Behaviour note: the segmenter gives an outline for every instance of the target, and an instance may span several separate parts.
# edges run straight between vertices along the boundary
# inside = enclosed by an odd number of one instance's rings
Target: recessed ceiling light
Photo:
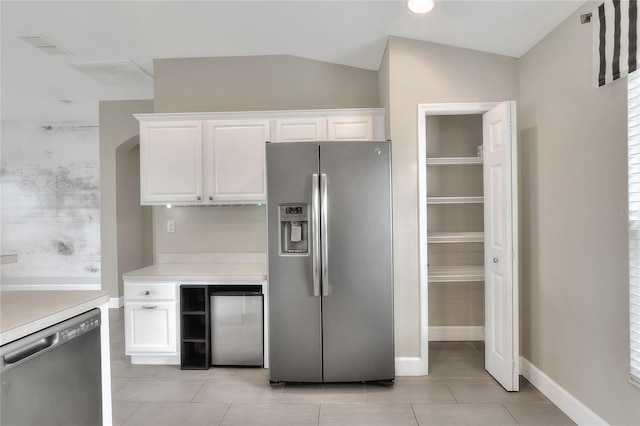
[[[434,6],[434,0],[407,0],[407,6],[412,12],[421,14],[426,13],[432,10]]]

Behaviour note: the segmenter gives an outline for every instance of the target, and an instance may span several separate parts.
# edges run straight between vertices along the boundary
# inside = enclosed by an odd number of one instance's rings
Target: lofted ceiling
[[[73,120],[98,121],[98,100],[153,99],[153,58],[172,58],[286,54],[374,70],[378,70],[388,35],[416,39],[516,57],[520,57],[586,1],[579,0],[499,0],[437,0],[434,10],[425,16],[412,14],[401,0],[360,0],[338,1],[329,0],[247,1],[2,1],[0,7],[2,119]],[[43,36],[57,46],[58,54],[50,54],[51,48],[36,48],[21,37]],[[100,82],[83,73],[88,70],[98,77],[118,77]],[[112,68],[126,64],[129,68]],[[136,74],[137,65],[143,70]]]

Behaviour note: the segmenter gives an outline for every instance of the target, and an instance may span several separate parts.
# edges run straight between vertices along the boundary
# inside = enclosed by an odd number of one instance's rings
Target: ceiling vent
[[[39,50],[47,54],[52,55],[72,55],[72,53],[65,49],[60,46],[56,43],[42,35],[38,35],[36,36],[19,36],[19,39],[35,47]]]
[[[97,62],[73,63],[67,64],[71,67],[93,79],[107,86],[133,86],[152,82],[153,76],[136,64],[130,61],[110,61],[108,62]]]

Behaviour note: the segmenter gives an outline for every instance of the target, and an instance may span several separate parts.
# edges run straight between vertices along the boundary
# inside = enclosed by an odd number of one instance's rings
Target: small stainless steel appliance
[[[213,286],[210,299],[211,343],[211,366],[263,366],[263,296],[259,286],[239,286],[235,288],[231,286],[222,287],[218,286]]]

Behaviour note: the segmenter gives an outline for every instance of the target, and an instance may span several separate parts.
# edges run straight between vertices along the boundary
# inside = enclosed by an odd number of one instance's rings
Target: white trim
[[[384,117],[386,112],[385,108],[348,108],[344,109],[325,109],[307,110],[243,111],[217,112],[179,113],[156,113],[132,114],[139,122],[164,121],[171,120],[208,120],[231,119],[243,119],[249,117],[257,119],[268,119],[310,117],[334,117],[347,116],[356,117],[365,116]]]
[[[124,296],[120,296],[122,297],[114,297],[109,299],[109,309],[118,309],[124,307]]]
[[[101,325],[100,329],[101,351],[101,370],[102,392],[102,415],[103,425],[112,425],[112,400],[111,377],[110,339],[108,303],[104,303],[99,306],[101,313]]]
[[[484,341],[484,326],[429,326],[429,341]]]
[[[180,354],[172,354],[168,355],[164,354],[152,354],[145,355],[131,354],[131,364],[136,365],[180,365]]]
[[[553,380],[524,357],[520,357],[520,371],[523,376],[572,420],[579,425],[588,425],[592,426],[609,424],[601,418],[575,397]]]
[[[448,115],[481,114],[497,106],[500,102],[477,102],[475,103],[425,103],[417,105],[418,141],[418,184],[419,236],[419,278],[420,300],[420,359],[422,374],[428,374],[428,347],[429,337],[428,314],[428,280],[427,237],[427,199],[426,176],[426,123],[425,116],[430,115]]]
[[[423,363],[421,357],[395,357],[395,372],[396,376],[422,376],[426,374],[423,371]]]
[[[24,291],[35,290],[74,290],[72,291],[80,290],[101,290],[101,284],[3,284],[0,286],[0,290],[5,291],[19,291],[26,290]]]

